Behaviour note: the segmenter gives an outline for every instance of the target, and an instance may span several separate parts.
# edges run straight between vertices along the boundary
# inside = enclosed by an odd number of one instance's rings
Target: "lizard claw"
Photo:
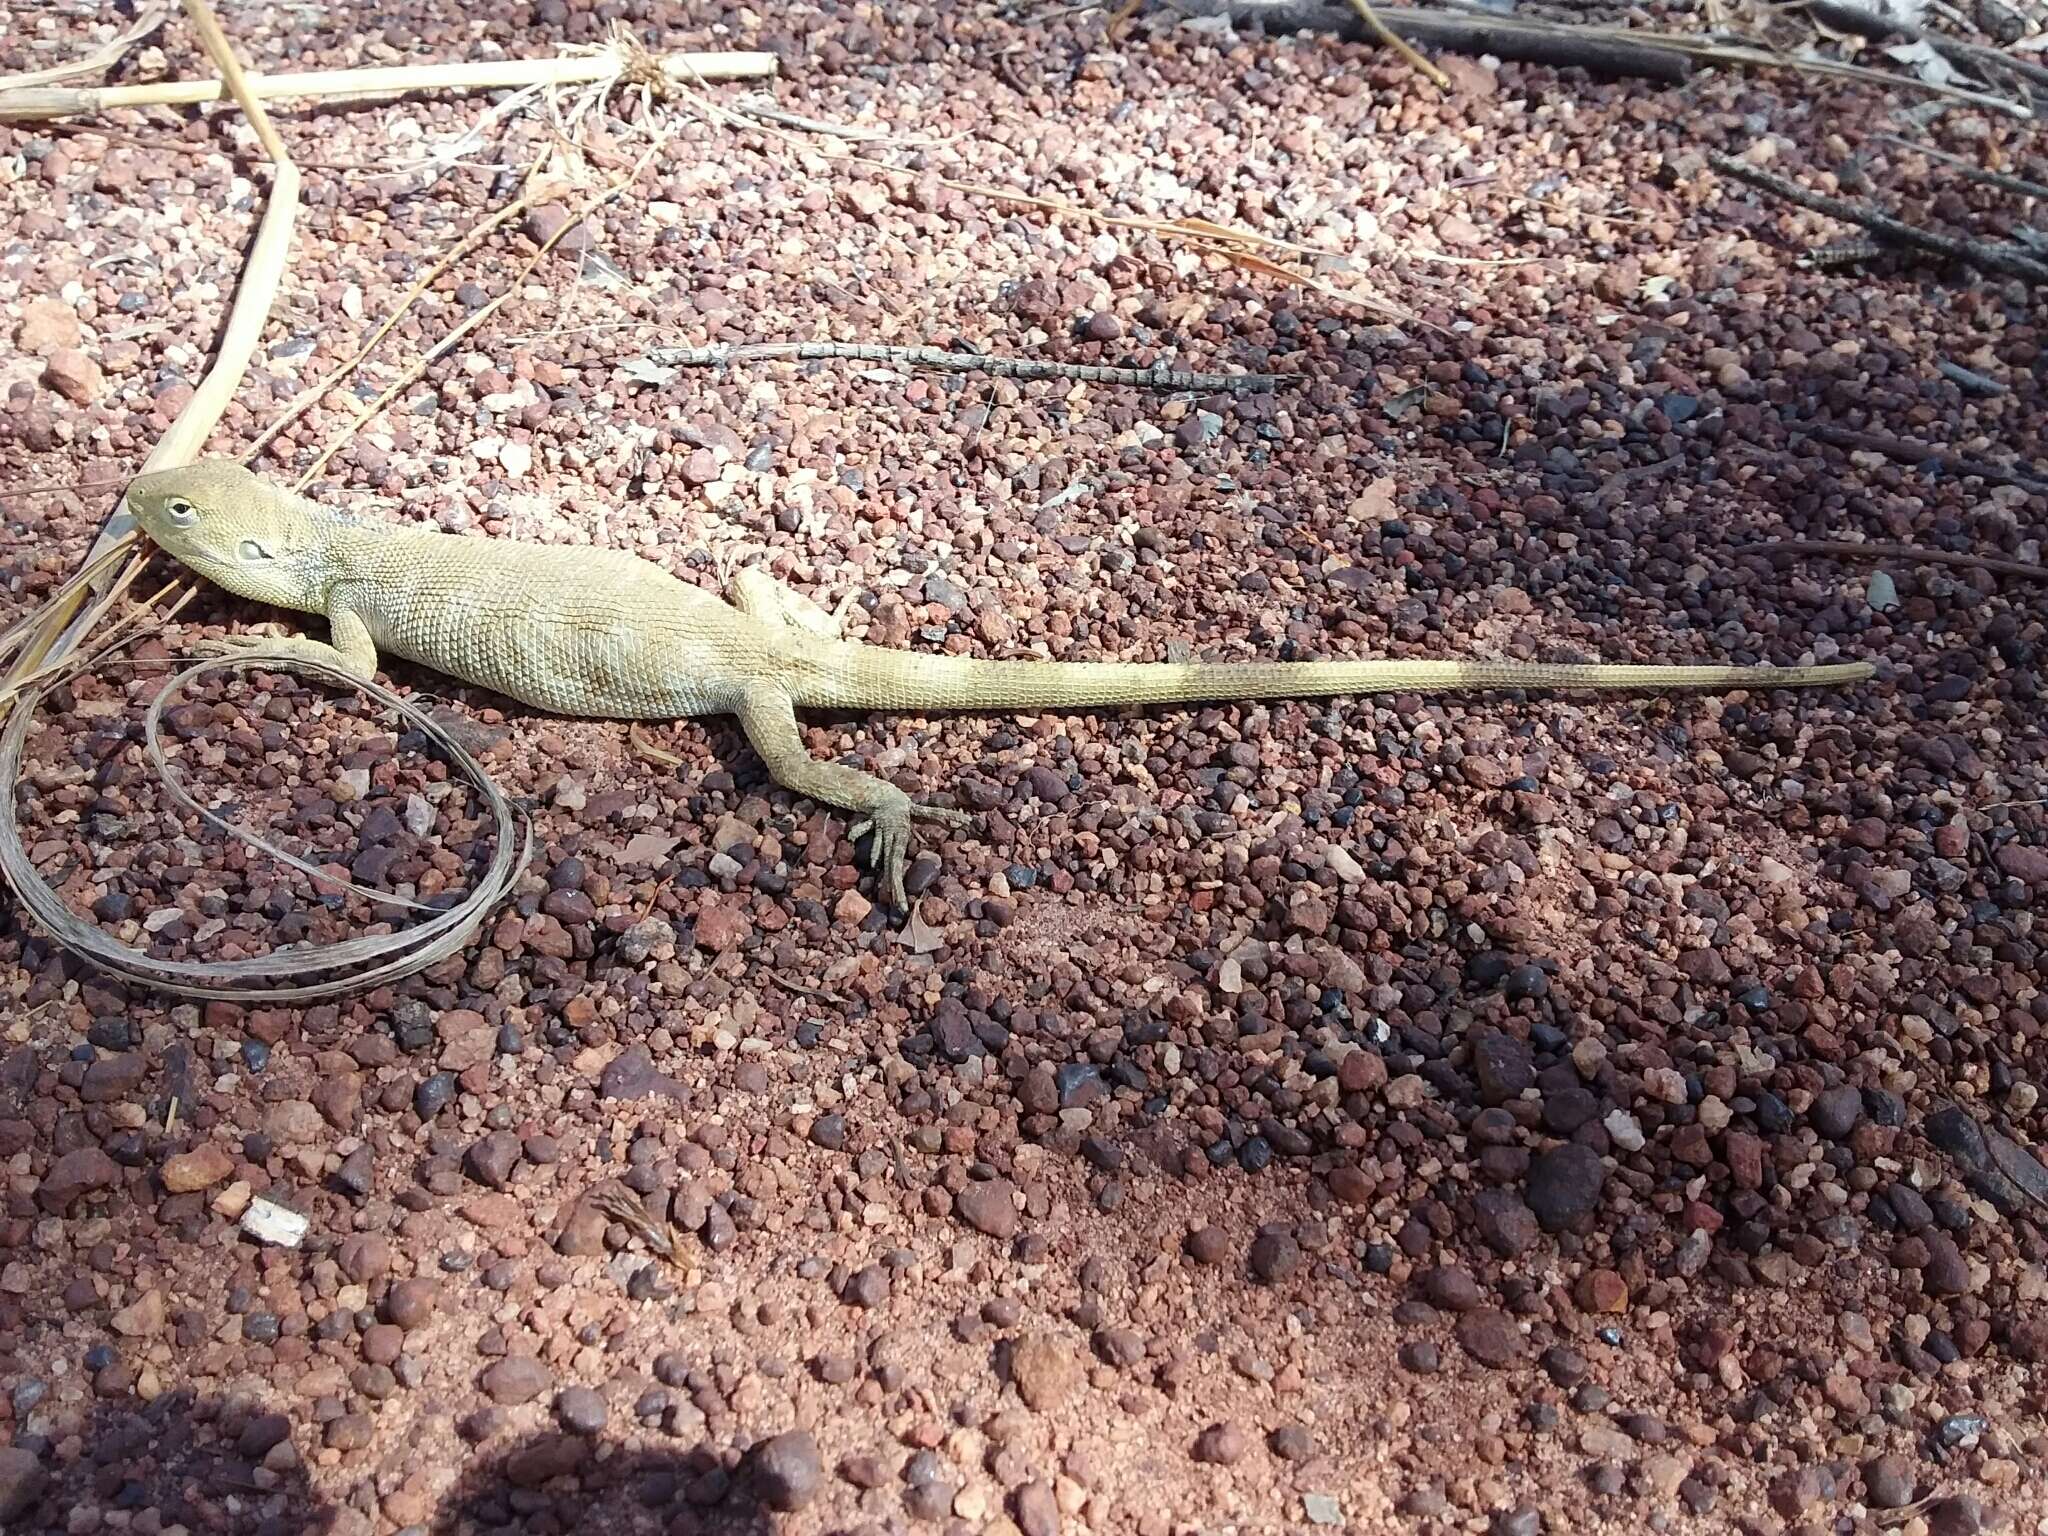
[[[873,832],[870,859],[894,908],[900,911],[908,907],[903,881],[913,819],[932,820],[951,826],[965,825],[971,818],[967,813],[948,807],[919,804],[900,794],[896,800],[875,809],[849,829],[855,841]]]

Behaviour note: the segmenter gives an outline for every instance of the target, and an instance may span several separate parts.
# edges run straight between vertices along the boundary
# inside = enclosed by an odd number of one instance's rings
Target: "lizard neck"
[[[334,586],[358,574],[392,544],[419,532],[380,520],[360,518],[300,498],[295,509],[303,532],[290,557],[290,577],[308,601],[293,605],[325,612]]]
[[[282,490],[272,492],[260,509],[247,509],[212,526],[204,544],[180,551],[180,558],[220,586],[244,598],[309,613],[327,613],[335,586],[363,568],[375,549],[405,532],[393,525],[354,517]],[[259,558],[246,558],[240,551],[262,551]]]

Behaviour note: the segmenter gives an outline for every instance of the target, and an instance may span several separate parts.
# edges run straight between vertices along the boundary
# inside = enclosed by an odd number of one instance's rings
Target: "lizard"
[[[965,812],[916,800],[889,780],[808,753],[795,711],[1028,711],[1458,690],[1742,690],[1855,684],[1875,675],[1866,661],[1806,666],[1578,664],[1450,659],[1144,662],[981,659],[875,647],[841,637],[841,617],[757,567],[738,569],[722,598],[629,551],[515,541],[356,517],[272,484],[233,460],[212,459],[138,475],[125,490],[125,505],[153,543],[200,576],[245,599],[325,617],[330,640],[230,636],[209,648],[312,660],[356,679],[373,679],[381,655],[395,655],[552,714],[641,720],[732,714],[779,786],[854,815],[853,840],[872,834],[870,860],[894,908],[905,909],[903,876],[914,820],[964,825]]]

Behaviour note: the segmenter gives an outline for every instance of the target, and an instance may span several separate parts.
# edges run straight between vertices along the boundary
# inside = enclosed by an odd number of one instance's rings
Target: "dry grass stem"
[[[0,767],[0,817],[4,817],[0,865],[17,895],[59,940],[77,949],[75,929],[90,927],[68,913],[60,897],[45,885],[21,846],[14,814],[21,748],[46,684],[91,637],[143,570],[148,553],[124,505],[118,504],[101,528],[81,570],[29,619],[11,628],[0,647],[8,665],[0,684],[0,716],[7,717],[5,764]],[[184,0],[188,16],[276,166],[272,186],[254,245],[237,286],[215,359],[189,401],[146,459],[144,470],[186,464],[196,457],[246,374],[279,288],[299,201],[300,175],[253,94],[206,0]],[[130,639],[144,621],[132,612],[119,628]]]
[[[721,344],[699,347],[657,347],[648,354],[652,365],[673,369],[706,367],[721,368],[744,362],[842,360],[951,373],[979,373],[1028,381],[1059,380],[1187,393],[1252,393],[1272,391],[1291,376],[1265,373],[1209,374],[1162,367],[1134,368],[1003,357],[934,347],[810,341]]]
[[[1368,0],[1348,0],[1368,29],[1387,47],[1397,53],[1441,91],[1448,92],[1451,88],[1450,81],[1441,69],[1421,55],[1416,49],[1388,29]]]
[[[346,70],[246,75],[250,99],[360,100],[393,97],[417,91],[469,91],[608,82],[621,76],[620,54],[609,49],[587,54],[511,60],[393,66]],[[234,93],[218,81],[196,80],[106,87],[40,87],[0,93],[0,120],[26,120],[101,113],[120,108],[191,105],[215,101]],[[773,77],[778,69],[775,55],[762,52],[683,53],[660,56],[660,67],[672,78],[714,81]]]
[[[465,257],[505,223],[523,213],[552,189],[541,187],[529,173],[526,192],[480,221],[409,287],[400,302],[347,359],[314,386],[303,391],[258,434],[241,456],[243,463],[251,462],[262,448],[330,392],[345,382],[424,294],[454,263]],[[536,160],[533,169],[537,171],[543,160]]]
[[[432,362],[489,319],[519,292],[525,281],[563,238],[632,185],[662,147],[666,134],[657,137],[630,170],[590,201],[577,215],[567,220],[535,251],[503,291],[470,314],[383,391],[336,436],[293,484],[300,491],[318,477],[335,454],[399,395],[417,381]]]

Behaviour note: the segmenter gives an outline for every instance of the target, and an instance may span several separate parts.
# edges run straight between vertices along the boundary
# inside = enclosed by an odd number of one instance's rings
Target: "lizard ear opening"
[[[273,558],[268,550],[256,540],[244,539],[237,545],[237,557],[247,563],[253,563],[267,561]]]

